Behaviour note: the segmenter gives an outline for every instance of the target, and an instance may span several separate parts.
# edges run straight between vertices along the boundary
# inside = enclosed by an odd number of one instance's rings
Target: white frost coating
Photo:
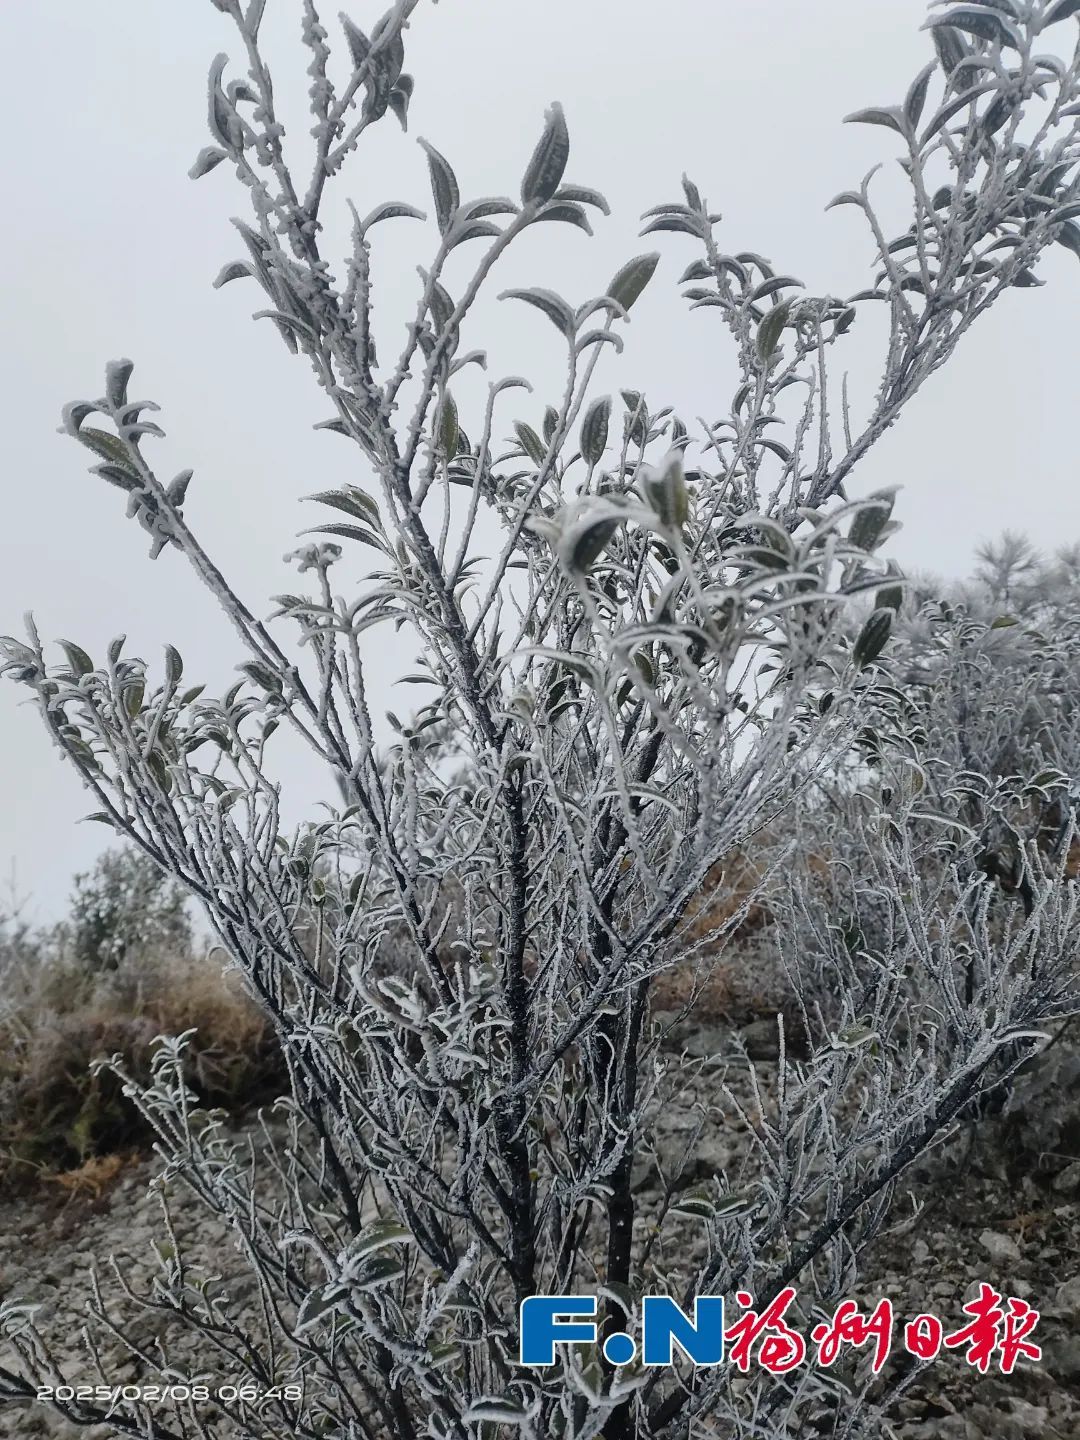
[[[1061,573],[1032,590],[1024,555],[1006,545],[965,597],[915,597],[885,556],[894,496],[846,501],[848,476],[1004,289],[1035,285],[1038,258],[1055,244],[1077,252],[1079,60],[1042,61],[1013,32],[1057,38],[1045,5],[1007,24],[984,6],[966,29],[934,29],[939,54],[898,104],[861,111],[910,179],[910,229],[890,235],[863,185],[843,196],[868,224],[876,259],[863,292],[818,297],[731,238],[692,182],[645,217],[663,247],[632,258],[580,305],[542,286],[503,292],[541,311],[566,342],[563,393],[525,401],[523,377],[495,378],[478,404],[462,381],[477,300],[522,230],[607,211],[599,191],[562,184],[570,132],[552,104],[516,203],[465,198],[449,162],[428,146],[436,231],[397,356],[377,362],[372,334],[378,262],[366,225],[420,215],[413,204],[358,195],[345,253],[328,259],[321,214],[328,187],[370,129],[409,101],[405,31],[421,0],[397,0],[371,31],[331,41],[312,3],[302,5],[314,157],[309,175],[285,139],[257,32],[263,5],[218,0],[242,31],[233,73],[213,62],[201,175],[228,156],[254,212],[224,277],[256,281],[282,341],[309,364],[331,411],[320,424],[358,452],[352,484],[316,494],[318,538],[288,553],[304,593],[277,595],[271,620],[242,600],[197,533],[198,484],[153,468],[156,428],[127,397],[130,363],[109,367],[105,397],[66,407],[63,422],[161,550],[182,551],[240,639],[239,681],[219,700],[197,693],[171,648],[163,672],[113,646],[101,666],[70,641],[54,666],[38,640],[0,639],[0,670],[33,690],[47,728],[110,822],[199,897],[229,959],[271,1015],[293,1080],[279,1136],[266,1150],[281,1203],[264,1204],[252,1161],[184,1078],[184,1036],[161,1045],[149,1084],[120,1073],[174,1170],[231,1229],[259,1288],[261,1319],[187,1278],[177,1245],[139,1309],[166,1308],[258,1391],[303,1378],[299,1400],[225,1402],[222,1434],[464,1440],[484,1420],[535,1440],[681,1440],[704,1415],[725,1434],[788,1437],[772,1376],[606,1370],[565,1353],[542,1375],[516,1365],[519,1301],[604,1283],[607,1326],[646,1290],[683,1295],[802,1287],[801,1327],[847,1292],[907,1170],[1075,1005],[1074,776],[1080,772],[1080,606]],[[671,407],[631,390],[590,413],[611,340],[666,255],[667,231],[696,242],[685,298],[726,327],[740,372],[719,420],[690,428]],[[676,1150],[669,1133],[694,1063],[664,1042],[653,996],[695,994],[709,977],[672,964],[732,967],[748,954],[786,979],[765,1036],[723,1031],[715,1080]],[[280,815],[273,734],[287,725],[333,775],[342,803],[287,831]],[[866,416],[851,415],[835,352],[873,299],[890,314],[878,397]],[[880,1433],[880,1414],[811,1365],[789,1378],[791,1414],[829,1413],[846,1434]],[[55,1377],[26,1307],[4,1301],[0,1323],[20,1362],[0,1375],[0,1398],[24,1400]],[[388,625],[413,665],[379,746],[369,698],[367,629]],[[208,1435],[200,1412],[120,1404],[127,1434]],[[1039,152],[1022,148],[1020,120],[1047,123]],[[140,1350],[146,1374],[171,1374],[168,1357]],[[90,1307],[99,1324],[113,1313],[99,1290]]]

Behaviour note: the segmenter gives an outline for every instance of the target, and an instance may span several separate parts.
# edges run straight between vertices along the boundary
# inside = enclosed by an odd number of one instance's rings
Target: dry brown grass
[[[56,1185],[68,1196],[68,1202],[80,1197],[87,1197],[96,1201],[102,1198],[117,1182],[127,1167],[137,1159],[137,1151],[126,1154],[113,1153],[108,1155],[93,1157],[72,1170],[58,1173],[44,1173],[43,1180]]]
[[[93,1059],[120,1054],[128,1071],[139,1080],[149,1078],[155,1038],[195,1030],[186,1053],[185,1072],[188,1083],[205,1103],[238,1112],[281,1092],[287,1086],[283,1063],[271,1026],[234,976],[222,976],[220,964],[206,958],[148,955],[128,958],[118,970],[94,978],[78,972],[67,954],[44,951],[12,977],[7,1009],[0,1019],[0,1186],[11,1190],[44,1180],[79,1189],[105,1182],[116,1155],[146,1146],[151,1136],[114,1074],[89,1070]]]
[[[682,960],[657,974],[650,989],[654,1008],[663,1011],[680,1011],[693,1004],[696,1015],[704,1022],[729,1018],[737,1007],[739,993],[729,966],[714,966],[702,973],[701,968],[693,962]]]
[[[680,925],[672,964],[657,975],[652,988],[653,1005],[660,1010],[679,1011],[693,1004],[695,1017],[706,1023],[713,1020],[741,1022],[776,1009],[780,999],[775,976],[770,973],[768,933],[775,920],[771,898],[783,876],[772,865],[767,842],[752,856],[742,849],[733,850],[710,867],[702,887],[686,906]],[[796,862],[812,877],[824,882],[829,876],[829,861],[825,856],[810,852]]]

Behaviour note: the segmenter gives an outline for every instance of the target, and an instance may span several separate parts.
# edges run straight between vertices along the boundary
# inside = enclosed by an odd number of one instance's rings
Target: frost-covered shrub
[[[70,906],[67,934],[75,962],[93,971],[116,970],[134,953],[159,954],[164,951],[180,957],[189,952],[194,939],[187,909],[189,897],[181,886],[140,851],[116,848],[103,854],[90,872],[77,875]]]
[[[1064,999],[1059,1014],[1075,1001],[1077,944],[1072,931],[1080,853],[1076,811],[1080,790],[1080,646],[1071,550],[1045,561],[1021,537],[1006,535],[1000,543],[981,548],[976,576],[962,583],[925,582],[903,602],[864,724],[844,765],[820,780],[799,810],[799,848],[828,845],[833,868],[829,886],[788,886],[786,922],[777,927],[778,940],[802,1003],[834,1028],[877,1013],[884,984],[905,1012],[903,1023],[874,1021],[876,1032],[911,1033],[914,1014],[956,1017],[938,1030],[937,1047],[950,1029],[970,1035],[977,1016],[1015,1014],[1003,995],[1024,974]],[[985,1081],[1015,1067],[1020,1050],[1003,1043]],[[1031,1014],[1046,1005],[1032,995]]]
[[[1004,290],[1034,283],[1039,255],[1054,244],[1078,251],[1080,60],[1053,53],[1074,28],[1072,3],[933,8],[934,56],[899,103],[849,117],[882,127],[910,183],[911,227],[891,235],[864,184],[836,200],[863,213],[878,255],[870,286],[847,298],[808,294],[759,255],[732,250],[696,184],[648,213],[646,233],[678,231],[701,245],[681,283],[730,333],[741,373],[724,419],[693,436],[675,410],[636,391],[595,393],[659,252],[631,257],[599,295],[564,298],[543,286],[504,293],[534,325],[553,325],[566,344],[566,381],[522,419],[518,377],[493,379],[479,405],[466,404],[473,306],[503,251],[539,222],[589,227],[605,199],[570,176],[568,119],[552,104],[514,199],[463,196],[450,161],[424,141],[437,235],[400,359],[374,344],[372,227],[417,216],[411,203],[377,200],[346,167],[372,126],[408,115],[407,28],[420,0],[398,0],[367,36],[350,20],[334,46],[309,2],[302,7],[313,125],[309,177],[285,146],[259,36],[262,1],[214,0],[238,28],[246,73],[227,79],[224,55],[210,69],[208,145],[192,174],[228,164],[247,189],[254,215],[220,281],[256,281],[285,344],[308,360],[328,401],[326,426],[356,448],[366,482],[312,496],[330,511],[320,537],[293,553],[301,578],[265,621],[252,614],[198,538],[190,471],[160,479],[146,452],[162,431],[130,393],[131,362],[109,364],[103,396],[67,406],[63,421],[151,536],[152,555],[179,550],[244,641],[243,680],[219,701],[190,686],[173,647],[159,672],[114,643],[98,662],[68,641],[62,666],[49,664],[37,635],[4,641],[5,670],[36,693],[44,721],[112,825],[191,892],[279,1033],[292,1080],[278,1165],[281,1205],[257,1203],[247,1159],[180,1082],[180,1044],[162,1045],[154,1083],[129,1089],[158,1129],[169,1167],[230,1222],[261,1287],[258,1325],[169,1253],[148,1304],[204,1336],[208,1374],[254,1385],[214,1411],[124,1403],[111,1423],[143,1434],[390,1437],[491,1435],[683,1437],[703,1414],[728,1435],[783,1436],[819,1423],[875,1427],[888,1392],[805,1366],[784,1376],[610,1366],[600,1354],[567,1351],[546,1371],[516,1364],[518,1302],[534,1293],[603,1288],[603,1336],[621,1329],[644,1289],[679,1297],[748,1288],[765,1304],[790,1281],[801,1285],[797,1322],[807,1327],[849,1284],[862,1242],[883,1222],[896,1181],[1011,1055],[1031,1050],[1035,1026],[1071,1004],[1064,940],[1071,897],[1060,887],[1023,927],[991,928],[970,866],[971,832],[946,824],[959,860],[926,868],[940,821],[865,781],[874,734],[919,765],[920,745],[883,668],[900,588],[880,552],[892,528],[890,494],[846,500],[852,470]],[[787,952],[806,918],[805,976],[830,1005],[807,1005],[798,1060],[781,1037],[770,1076],[727,1076],[700,1117],[735,1140],[688,1190],[688,1155],[643,1190],[634,1169],[690,1081],[650,1018],[650,984],[695,926],[695,899],[716,863],[789,815],[828,773],[873,869],[853,876],[852,909],[873,897],[891,952],[852,944],[802,882],[793,881]],[[380,751],[373,731],[366,635],[383,624],[412,639],[427,696]],[[340,810],[289,835],[280,823],[273,734],[286,725],[314,750],[341,787]],[[891,317],[880,387],[868,415],[854,416],[836,371],[851,327],[876,304]],[[26,1396],[47,1363],[30,1319],[10,1305],[0,1314],[20,1365],[0,1376],[8,1396]],[[354,180],[352,246],[342,258],[323,254],[322,204]],[[344,548],[377,566],[357,591],[339,593]],[[476,268],[451,286],[446,260],[467,243]],[[867,594],[875,604],[851,639],[844,610]],[[172,1378],[167,1356],[141,1352],[144,1366]],[[454,766],[424,738],[452,737]]]
[[[1020,538],[1007,535],[999,545],[984,548],[977,577],[966,584],[948,587],[901,617],[887,663],[898,689],[883,717],[883,734],[918,736],[919,753],[878,767],[885,795],[917,786],[923,805],[969,829],[975,842],[970,863],[1033,907],[1039,876],[1062,872],[1074,878],[1080,870],[1080,843],[1075,822],[1080,785],[1080,601],[1069,552],[1044,562]],[[881,736],[873,734],[865,752],[878,762]]]

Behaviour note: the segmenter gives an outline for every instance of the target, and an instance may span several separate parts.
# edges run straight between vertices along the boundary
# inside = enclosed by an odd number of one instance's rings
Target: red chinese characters
[[[730,1361],[744,1374],[749,1370],[755,1345],[759,1345],[757,1362],[773,1375],[785,1373],[802,1363],[806,1355],[806,1342],[800,1334],[787,1325],[784,1317],[796,1294],[794,1287],[785,1287],[760,1314],[752,1309],[753,1297],[746,1291],[737,1291],[735,1297],[738,1304],[746,1308],[746,1313],[724,1331]]]
[[[943,1339],[944,1329],[941,1319],[930,1313],[921,1313],[905,1326],[905,1349],[911,1354],[922,1360],[928,1361],[934,1359],[940,1351]]]
[[[839,1305],[830,1322],[816,1325],[811,1333],[812,1340],[817,1344],[817,1363],[826,1368],[835,1362],[844,1343],[860,1347],[873,1339],[874,1349],[872,1368],[875,1374],[881,1370],[891,1350],[894,1318],[892,1302],[882,1298],[869,1315],[862,1314],[854,1301],[846,1300]]]
[[[985,1375],[996,1353],[999,1369],[1006,1374],[1012,1373],[1018,1359],[1022,1357],[1037,1361],[1042,1357],[1041,1347],[1031,1343],[1027,1339],[1040,1318],[1039,1313],[1018,1297],[1009,1297],[1003,1309],[1003,1296],[987,1283],[982,1281],[979,1295],[962,1307],[964,1313],[973,1317],[969,1324],[943,1337],[943,1345],[948,1348],[967,1347],[965,1361]]]
[[[892,1351],[896,1319],[893,1301],[882,1297],[869,1311],[862,1311],[856,1301],[848,1299],[838,1304],[830,1319],[814,1325],[807,1338],[787,1322],[788,1312],[797,1295],[794,1286],[781,1290],[761,1312],[754,1309],[750,1292],[736,1291],[735,1301],[745,1312],[723,1331],[728,1361],[745,1374],[754,1363],[773,1374],[783,1374],[803,1364],[812,1345],[816,1364],[826,1369],[836,1363],[845,1346],[871,1347],[870,1362],[874,1375],[882,1371]],[[942,1320],[931,1312],[921,1312],[903,1324],[903,1345],[907,1353],[926,1363],[937,1358],[942,1350],[963,1350],[966,1363],[986,1374],[995,1361],[1002,1374],[1012,1374],[1019,1360],[1041,1361],[1043,1349],[1029,1339],[1040,1318],[1039,1312],[1019,1297],[1005,1297],[986,1282],[981,1282],[978,1295],[962,1307],[969,1322],[947,1334]]]

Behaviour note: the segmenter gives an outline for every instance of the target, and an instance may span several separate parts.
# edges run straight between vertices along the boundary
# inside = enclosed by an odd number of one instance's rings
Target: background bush
[[[183,894],[135,851],[119,849],[105,853],[93,871],[76,878],[71,917],[48,930],[33,932],[13,914],[0,921],[0,1183],[9,1190],[34,1183],[41,1173],[65,1172],[97,1156],[148,1146],[153,1133],[110,1070],[91,1071],[91,1061],[117,1055],[134,1076],[149,1080],[155,1037],[193,1032],[185,1052],[184,1076],[202,1101],[237,1113],[279,1092],[286,1075],[268,1018],[249,1000],[235,975],[222,976],[222,958],[195,940]]]

